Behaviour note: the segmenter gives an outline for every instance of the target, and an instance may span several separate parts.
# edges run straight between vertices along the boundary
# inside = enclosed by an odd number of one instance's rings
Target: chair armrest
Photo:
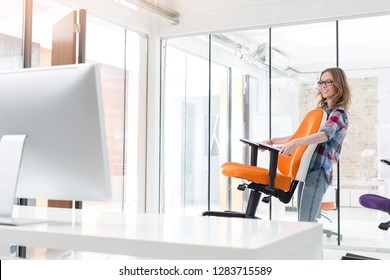
[[[274,146],[267,144],[263,142],[258,142],[260,143],[256,143],[260,146],[259,147],[270,151],[279,153],[280,150],[281,149]]]
[[[254,142],[250,140],[246,139],[241,139],[239,140],[251,146],[257,147],[258,148],[262,148],[271,151],[275,151],[279,152],[280,150],[280,149],[274,146],[267,144],[264,142]]]
[[[249,145],[250,145],[251,149],[250,148],[251,156],[251,165],[256,166],[257,164],[258,149],[260,148],[265,149],[270,151],[269,173],[270,180],[269,181],[269,186],[272,190],[273,189],[277,171],[278,157],[280,149],[277,148],[271,145],[269,145],[263,142],[255,142],[245,139],[240,139],[240,142],[241,141]]]
[[[240,141],[244,143],[249,145],[250,147],[250,165],[255,166],[257,166],[257,162],[258,152],[259,145],[256,143],[252,141],[245,139],[240,139]]]
[[[382,158],[384,159],[380,159],[381,162],[385,164],[390,165],[390,159],[386,158]]]

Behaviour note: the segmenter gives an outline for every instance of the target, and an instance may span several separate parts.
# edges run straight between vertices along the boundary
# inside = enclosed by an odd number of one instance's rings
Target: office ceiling
[[[315,23],[273,28],[271,29],[272,43],[272,48],[275,49],[288,59],[289,68],[297,72],[317,72],[326,67],[335,66],[337,54],[336,47],[336,22]],[[390,25],[390,14],[385,16],[371,17],[366,18],[345,20],[338,23],[338,32],[339,36],[338,45],[338,49],[339,65],[349,70],[383,68],[390,68],[390,33],[388,32]],[[267,29],[263,30],[233,31],[224,34],[229,37],[237,40],[247,46],[251,46],[253,50],[265,42],[269,41],[269,34]]]
[[[171,9],[175,10],[180,13],[184,13],[191,12],[206,10],[214,10],[244,6],[255,4],[274,2],[293,1],[291,0],[195,0],[197,1],[191,0],[150,0],[157,4],[162,5]]]
[[[317,72],[326,67],[336,65],[337,50],[336,45],[336,21],[330,22],[304,24],[286,27],[272,28],[272,47],[288,59],[289,68],[297,72]],[[339,65],[351,70],[359,69],[385,68],[390,67],[390,36],[389,29],[390,25],[390,15],[338,21],[339,33],[338,49]],[[205,10],[210,10],[237,7],[259,3],[282,2],[287,0],[204,0],[153,0],[156,4],[163,5],[180,13],[186,13]],[[268,41],[268,30],[249,30],[245,31],[235,31],[223,33],[231,39],[236,39],[242,44],[256,52],[261,45]]]

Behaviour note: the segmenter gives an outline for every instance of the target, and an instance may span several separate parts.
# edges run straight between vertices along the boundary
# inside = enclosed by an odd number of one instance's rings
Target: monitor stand
[[[20,167],[26,135],[6,135],[1,138],[0,147],[0,225],[18,225],[39,223],[46,222],[42,220],[32,219],[13,218],[12,215],[15,198],[16,190]]]

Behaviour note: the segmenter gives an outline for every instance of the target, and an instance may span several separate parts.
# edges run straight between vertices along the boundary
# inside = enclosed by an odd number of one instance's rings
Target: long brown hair
[[[335,91],[332,107],[328,109],[333,109],[337,107],[343,107],[347,111],[351,101],[351,93],[347,77],[345,73],[342,69],[338,67],[328,68],[322,71],[321,76],[326,72],[328,72],[332,75],[333,79],[333,83],[336,88],[336,93]],[[326,99],[322,97],[320,89],[318,89],[317,95],[321,97],[320,101],[318,102],[318,106],[322,108],[329,104],[326,103]]]

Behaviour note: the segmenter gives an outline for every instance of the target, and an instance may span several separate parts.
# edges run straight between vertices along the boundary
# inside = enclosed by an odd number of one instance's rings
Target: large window
[[[125,50],[125,30],[115,25],[99,19],[87,14],[86,49],[86,63],[99,63],[101,70],[101,78],[106,129],[108,150],[109,154],[109,165],[111,177],[112,191],[112,205],[115,208],[120,208],[123,197],[124,181],[124,159],[125,123]]]
[[[236,182],[220,175],[220,166],[223,162],[234,159],[244,160],[239,139],[251,135],[250,125],[255,126],[255,121],[249,122],[250,119],[258,119],[259,114],[267,115],[267,100],[265,96],[268,83],[263,64],[261,67],[243,62],[244,57],[239,52],[239,48],[226,45],[232,41],[229,34],[219,34],[215,36],[199,36],[168,40],[164,50],[166,65],[163,84],[162,154],[161,171],[161,212],[166,213],[179,213],[189,215],[199,215],[203,210],[221,208],[242,211],[245,193],[236,193]],[[257,33],[267,41],[267,31]],[[260,78],[266,81],[261,83]]]
[[[269,110],[268,93],[267,89],[269,85],[267,67],[265,60],[265,52],[269,41],[268,36],[268,30],[263,30],[256,30],[216,34],[212,35],[212,48],[211,57],[212,61],[221,65],[228,69],[229,78],[226,90],[226,98],[221,95],[220,122],[218,134],[220,139],[219,160],[213,167],[211,176],[212,180],[219,180],[218,203],[210,204],[210,210],[223,209],[238,211],[244,211],[246,192],[237,191],[237,187],[242,181],[221,175],[220,166],[225,162],[230,161],[245,162],[249,163],[249,149],[240,143],[240,138],[253,139],[269,138],[269,125],[263,120],[268,120]],[[222,80],[217,78],[212,70],[212,81],[216,84],[222,84]],[[211,193],[215,192],[216,185],[210,184]],[[248,43],[248,37],[257,39]]]
[[[0,70],[15,69],[23,68],[23,43],[22,39],[23,25],[23,0],[2,0],[0,4]]]
[[[207,207],[207,191],[209,175],[208,153],[209,147],[209,134],[210,106],[215,103],[209,99],[209,79],[208,46],[207,37],[196,37],[173,40],[166,45],[166,63],[163,118],[164,122],[164,133],[162,137],[163,152],[162,163],[163,177],[162,186],[164,198],[162,200],[162,211],[166,213],[185,213],[192,212],[193,208],[200,205]],[[196,48],[196,52],[188,52],[184,50],[190,45]],[[216,116],[213,121],[212,126],[218,125]]]
[[[110,168],[113,196],[111,200],[98,203],[87,202],[83,203],[83,207],[109,207],[120,210],[135,211],[140,210],[139,193],[143,192],[143,186],[139,187],[139,181],[145,177],[145,170],[139,167],[138,162],[144,160],[146,151],[139,148],[139,139],[146,138],[141,133],[146,130],[139,128],[147,126],[144,122],[146,113],[145,97],[146,87],[146,68],[145,63],[147,54],[146,47],[147,41],[146,37],[89,14],[86,10],[85,51],[83,60],[87,63],[98,63],[101,68],[101,78]],[[52,65],[54,25],[74,12],[80,17],[81,12],[71,7],[52,1],[41,0],[27,1],[19,0],[15,1],[1,0],[0,5],[0,69],[16,69],[26,67],[46,67]],[[73,54],[78,62],[83,51],[81,45],[82,39],[78,38],[75,43],[76,47]],[[29,45],[23,46],[25,38],[32,38],[31,49],[23,50]],[[70,25],[70,33],[81,30],[84,26]],[[25,7],[23,3],[33,4],[32,13],[26,8],[26,19],[24,14]],[[38,199],[32,202],[41,205],[47,205],[47,200]],[[26,58],[31,60],[28,66],[23,65]],[[31,24],[27,19],[32,19]],[[31,52],[31,57],[26,56]],[[23,26],[25,22],[27,29]]]
[[[388,78],[390,74],[390,56],[388,50],[390,46],[390,16],[382,16],[347,20],[339,22],[339,40],[340,66],[346,70],[352,86],[353,98],[350,113],[350,119],[351,123],[341,165],[340,178],[341,191],[340,196],[341,233],[343,234],[343,244],[354,246],[370,246],[390,249],[388,232],[378,229],[378,224],[389,220],[389,214],[361,207],[359,203],[359,198],[362,194],[371,193],[390,197],[389,189],[390,185],[390,167],[381,163],[379,159],[390,157],[390,150],[387,144],[390,140],[390,119],[388,112],[390,86]]]
[[[272,114],[271,121],[271,133],[272,137],[278,137],[291,135],[298,126],[306,113],[317,106],[318,98],[316,97],[317,89],[317,83],[320,74],[325,68],[337,66],[336,29],[336,22],[326,23],[308,24],[275,28],[271,29],[271,34],[272,38],[271,45],[271,63],[272,67],[271,80],[271,110]],[[296,191],[294,196],[288,207],[275,200],[272,216],[273,219],[286,219],[297,220],[297,195],[298,191]],[[331,187],[325,199],[331,202],[335,202],[335,190]],[[334,219],[332,226],[337,224],[337,219]],[[321,38],[328,38],[322,41]],[[324,229],[328,226],[324,224]]]

